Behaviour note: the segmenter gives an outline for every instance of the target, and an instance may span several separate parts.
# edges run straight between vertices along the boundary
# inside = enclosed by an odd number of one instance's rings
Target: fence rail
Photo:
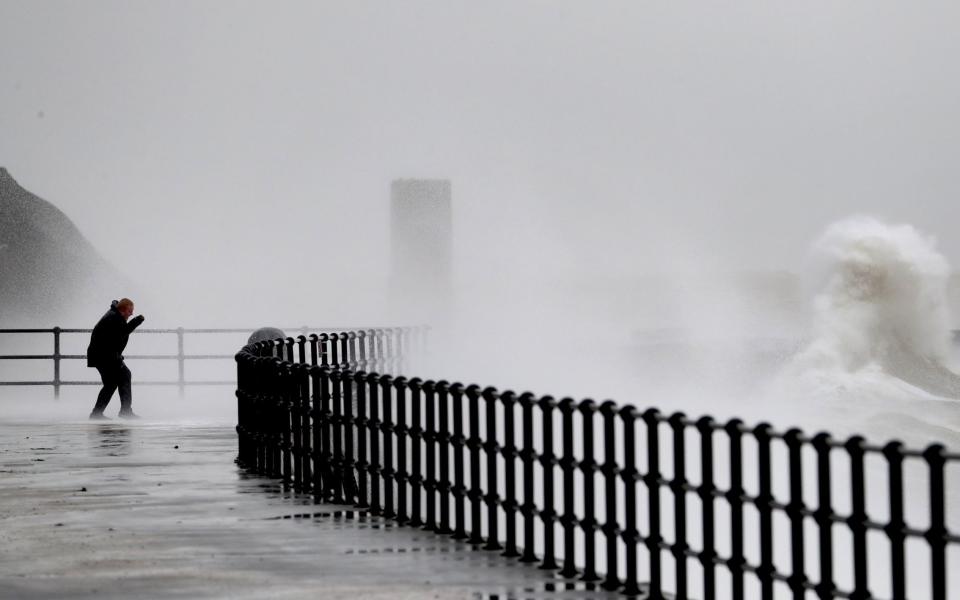
[[[849,599],[925,597],[948,600],[948,572],[956,572],[960,536],[948,529],[946,469],[960,458],[937,443],[923,450],[905,448],[900,442],[872,445],[858,435],[841,441],[825,433],[810,436],[795,428],[781,433],[765,423],[750,428],[737,418],[725,423],[614,404],[571,400],[364,371],[365,365],[381,365],[367,347],[339,353],[337,359],[323,361],[342,340],[311,336],[309,356],[302,340],[297,354],[289,340],[251,344],[237,353],[239,462],[248,469],[280,479],[322,501],[352,504],[404,524],[443,534],[612,590],[646,598],[737,598]],[[912,511],[925,508],[926,521],[917,524]],[[919,467],[925,476],[920,486],[911,474]],[[875,492],[881,478],[885,492]]]
[[[124,357],[133,360],[172,360],[178,362],[178,376],[176,380],[137,380],[134,385],[161,386],[177,386],[182,394],[186,386],[206,386],[235,385],[236,380],[188,380],[185,376],[186,362],[197,360],[234,360],[236,352],[217,354],[185,353],[185,340],[189,335],[224,334],[252,334],[257,328],[137,328],[136,334],[164,334],[176,336],[177,354],[129,354]],[[61,353],[61,334],[89,334],[93,329],[52,327],[54,328],[26,328],[0,329],[0,334],[52,334],[52,354],[0,354],[0,360],[22,361],[51,360],[53,369],[52,380],[0,381],[0,386],[53,386],[54,397],[59,397],[61,386],[101,385],[101,381],[89,380],[66,380],[61,377],[61,362],[65,360],[86,360],[86,355]],[[407,344],[425,344],[426,327],[380,327],[360,329],[366,338],[387,338],[400,337],[405,339]],[[323,335],[346,335],[351,328],[332,328],[290,327],[282,330],[300,332],[303,339],[309,331],[329,332]],[[235,346],[231,345],[230,350],[234,350]],[[294,338],[288,338],[293,344]]]

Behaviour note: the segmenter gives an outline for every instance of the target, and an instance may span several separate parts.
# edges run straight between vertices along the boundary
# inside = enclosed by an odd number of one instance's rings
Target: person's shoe
[[[112,420],[108,417],[106,417],[103,413],[91,413],[89,417],[90,420]]]
[[[126,411],[128,412],[119,412],[118,417],[125,419],[138,419],[142,418],[131,411]]]

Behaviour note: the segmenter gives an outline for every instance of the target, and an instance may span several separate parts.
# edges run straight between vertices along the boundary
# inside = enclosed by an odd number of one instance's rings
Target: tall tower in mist
[[[448,303],[451,290],[451,235],[452,230],[451,185],[450,180],[434,179],[402,179],[391,182],[391,254],[392,258],[391,287],[394,297],[401,302],[405,318],[426,321],[438,316]]]

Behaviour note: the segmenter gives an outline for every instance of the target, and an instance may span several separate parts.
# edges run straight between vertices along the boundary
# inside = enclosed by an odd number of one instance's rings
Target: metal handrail
[[[233,360],[236,353],[212,354],[189,354],[184,351],[184,339],[187,334],[221,334],[252,333],[258,327],[242,328],[139,328],[135,331],[139,334],[175,334],[177,338],[177,354],[126,354],[125,358],[137,360],[178,360],[178,375],[176,380],[137,380],[135,385],[173,385],[178,386],[182,395],[186,386],[201,385],[235,385],[235,380],[212,380],[190,381],[185,378],[185,363],[189,360]],[[53,379],[46,381],[0,381],[0,386],[53,386],[54,396],[59,398],[61,386],[84,385],[101,385],[100,381],[86,380],[74,381],[61,379],[61,360],[84,360],[87,356],[79,354],[64,354],[60,352],[62,334],[77,334],[92,333],[92,328],[73,328],[53,327],[49,328],[0,328],[0,334],[53,334],[53,352],[49,354],[0,354],[0,360],[53,360]],[[302,335],[308,332],[326,332],[335,333],[360,329],[382,331],[391,331],[398,328],[386,327],[373,328],[337,327],[316,327],[300,326],[280,329],[289,332],[298,332]]]
[[[277,341],[246,345],[237,355],[239,464],[254,472],[281,479],[292,489],[313,495],[315,501],[351,505],[397,523],[453,537],[628,596],[655,599],[690,597],[688,589],[702,587],[704,598],[779,598],[778,583],[794,598],[872,598],[879,588],[890,587],[894,600],[907,598],[907,582],[919,577],[929,582],[931,600],[948,600],[956,565],[947,559],[960,551],[960,532],[950,529],[947,474],[960,457],[940,444],[911,449],[894,440],[880,446],[857,435],[841,441],[824,432],[809,436],[795,427],[779,433],[766,423],[749,426],[737,418],[726,422],[606,402],[579,401],[399,375],[406,370],[365,370],[361,351],[358,361],[307,362]],[[929,517],[922,528],[909,517],[908,506],[927,506]],[[930,557],[922,571],[907,559],[909,550]],[[906,476],[917,467],[926,471],[925,486]],[[876,557],[886,563],[887,572],[876,574],[870,570]],[[874,475],[883,479],[880,495],[866,484]],[[850,541],[842,550],[834,541],[842,538]],[[867,462],[877,452],[883,463]],[[838,470],[835,459],[849,466]]]

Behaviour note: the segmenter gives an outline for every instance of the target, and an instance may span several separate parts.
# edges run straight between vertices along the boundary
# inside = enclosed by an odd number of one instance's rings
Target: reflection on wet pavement
[[[94,424],[89,433],[91,456],[127,456],[131,454],[132,447],[131,443],[132,431],[128,426],[116,424]]]
[[[236,439],[232,426],[192,426],[142,423],[130,424],[83,423],[0,423],[0,598],[129,598],[134,597],[223,598],[332,598],[433,599],[490,598],[619,598],[623,596],[581,586],[570,590],[552,574],[450,538],[400,525],[349,507],[314,504],[312,497],[294,493],[277,482],[248,474],[235,467]]]

